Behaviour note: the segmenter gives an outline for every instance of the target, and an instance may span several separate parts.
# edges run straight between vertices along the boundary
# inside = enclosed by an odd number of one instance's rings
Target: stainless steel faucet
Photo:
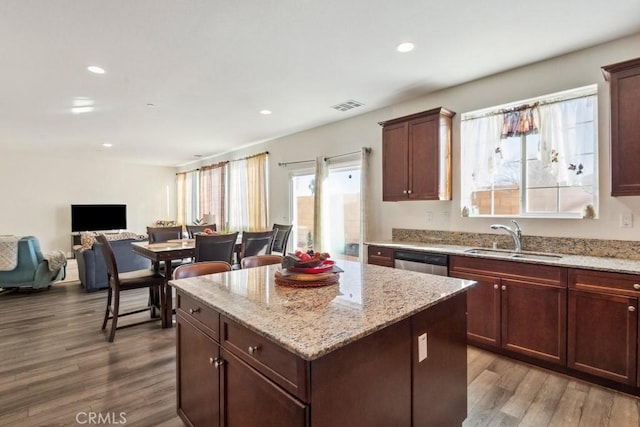
[[[519,253],[522,249],[521,246],[521,242],[522,232],[520,227],[516,220],[512,220],[515,226],[515,230],[505,225],[499,224],[494,224],[489,227],[495,230],[500,229],[504,230],[510,234],[514,241],[515,247],[515,252]]]

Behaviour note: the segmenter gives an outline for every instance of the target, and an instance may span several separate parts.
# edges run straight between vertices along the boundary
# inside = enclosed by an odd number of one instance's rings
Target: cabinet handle
[[[377,255],[380,256],[381,254],[380,250],[379,252],[378,250]]]
[[[209,363],[213,365],[214,365],[215,368],[219,368],[220,366],[224,364],[224,360],[220,359],[216,357],[210,357],[209,359]]]
[[[640,284],[637,284],[637,283],[633,285],[633,288],[636,290],[640,290]]]
[[[255,345],[257,346],[249,346],[248,348],[248,352],[253,355],[254,354],[260,349],[259,345]]]
[[[403,190],[403,194],[407,194],[407,190]]]
[[[408,190],[407,193],[410,194],[413,192],[410,190]]]
[[[504,291],[506,291],[506,285],[502,285],[501,289]]]
[[[194,308],[190,308],[189,310],[189,313],[192,314],[200,312],[200,308],[198,307]]]
[[[494,284],[494,289],[498,289],[499,287],[499,285],[498,284]]]
[[[628,309],[628,311],[633,312],[636,310],[634,306],[629,306]]]

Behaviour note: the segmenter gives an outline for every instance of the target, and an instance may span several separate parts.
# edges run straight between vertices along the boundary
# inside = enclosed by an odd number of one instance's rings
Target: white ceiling
[[[564,0],[510,1],[355,0],[0,0],[0,149],[32,154],[85,155],[172,166],[198,160],[194,155],[210,156],[359,114],[477,78],[632,34],[640,31],[640,0]],[[76,98],[88,98],[96,107],[92,113],[70,114]],[[329,107],[352,99],[362,102],[365,106],[346,112],[339,112]],[[404,55],[394,50],[401,41],[413,41],[417,49]],[[99,65],[108,71],[103,76],[86,72],[87,65]],[[259,115],[261,109],[273,110],[272,116]],[[109,150],[100,145],[106,142],[114,144]]]

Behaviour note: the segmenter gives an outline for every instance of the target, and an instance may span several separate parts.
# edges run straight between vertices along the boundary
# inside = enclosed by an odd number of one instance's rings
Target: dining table
[[[132,242],[133,252],[151,260],[156,271],[159,272],[161,262],[164,266],[165,283],[160,293],[161,317],[161,323],[163,328],[168,328],[173,326],[173,304],[172,291],[168,284],[172,277],[172,271],[173,261],[195,257],[195,239],[173,239],[165,242],[152,243],[144,242]]]
[[[161,323],[163,328],[168,328],[173,326],[173,302],[172,289],[168,283],[172,278],[173,261],[187,259],[195,257],[195,239],[171,239],[164,242],[148,243],[150,242],[132,242],[133,252],[146,258],[151,260],[157,273],[159,273],[160,265],[164,265],[164,270],[165,282],[160,293],[160,299]],[[238,235],[234,251],[238,259],[242,248],[241,234]]]

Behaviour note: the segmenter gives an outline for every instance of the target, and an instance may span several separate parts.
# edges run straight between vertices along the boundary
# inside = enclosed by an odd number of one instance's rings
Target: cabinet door
[[[625,384],[635,385],[637,372],[636,353],[636,343],[638,319],[637,311],[638,307],[638,299],[634,297],[569,289],[568,329],[568,367],[584,372]]]
[[[408,194],[408,199],[423,200],[438,200],[439,196],[438,192],[439,188],[439,166],[440,162],[439,153],[439,114],[409,121],[409,158],[408,177],[409,181]]]
[[[562,365],[566,364],[566,319],[567,289],[563,287],[537,284],[521,280],[501,279],[502,328],[501,335],[502,348],[542,360]]]
[[[219,384],[220,374],[215,362],[220,360],[219,347],[217,343],[187,321],[182,316],[178,316],[177,329],[177,402],[178,414],[187,425],[194,426],[220,426]]]
[[[640,116],[640,58],[603,68],[610,72],[611,104],[611,173],[612,185],[611,196],[617,196],[640,195],[640,169],[637,165],[637,160],[640,156],[640,134],[637,123]]]
[[[309,425],[309,419],[308,406],[301,403],[254,369],[228,351],[222,349],[221,353],[224,360],[224,372],[221,383],[222,397],[222,417],[224,426],[233,427],[260,426],[301,427]]]
[[[451,272],[449,276],[463,279],[476,281],[478,284],[467,291],[467,339],[469,343],[492,347],[500,347],[500,325],[501,319],[500,312],[501,308],[500,301],[500,279],[495,277],[464,273],[455,272]]]
[[[383,201],[392,201],[407,200],[408,182],[408,127],[407,123],[397,123],[399,124],[390,125],[383,127]]]

